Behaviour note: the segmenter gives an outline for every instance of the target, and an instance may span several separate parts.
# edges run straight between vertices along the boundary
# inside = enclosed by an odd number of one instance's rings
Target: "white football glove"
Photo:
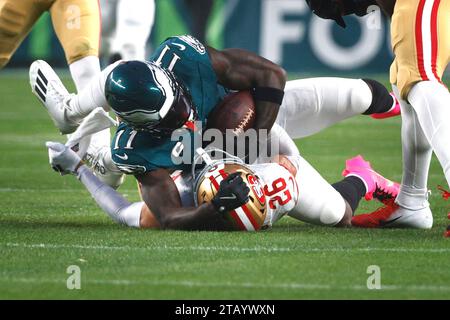
[[[76,174],[76,170],[81,161],[81,159],[73,150],[61,143],[55,142],[46,142],[46,147],[48,148],[49,156],[49,160],[50,164],[55,171],[60,172],[61,175],[70,174]]]

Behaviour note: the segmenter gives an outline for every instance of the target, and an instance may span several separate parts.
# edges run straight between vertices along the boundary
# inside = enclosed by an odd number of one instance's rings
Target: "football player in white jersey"
[[[280,140],[280,154],[274,157],[270,163],[262,163],[247,166],[238,159],[230,156],[224,160],[212,161],[204,151],[200,153],[207,164],[206,168],[194,175],[190,172],[175,171],[171,176],[177,188],[182,206],[190,207],[208,201],[214,201],[215,196],[228,187],[227,182],[240,175],[247,186],[248,201],[238,208],[226,211],[223,216],[224,221],[218,221],[217,225],[204,225],[200,223],[189,229],[202,230],[243,230],[252,231],[268,227],[286,215],[305,222],[327,226],[351,226],[351,220],[360,200],[364,197],[368,200],[375,198],[383,202],[394,199],[398,193],[398,184],[390,181],[373,170],[368,162],[359,156],[347,161],[343,180],[331,185],[304,159],[300,155],[295,144],[280,126],[275,125],[270,138]],[[144,202],[131,203],[113,189],[102,182],[88,170],[76,153],[66,146],[55,142],[48,142],[50,164],[61,172],[75,174],[91,194],[99,206],[116,222],[132,227],[149,228],[170,228],[171,224],[157,220]],[[231,198],[241,196],[230,193]],[[401,226],[400,220],[396,226]]]

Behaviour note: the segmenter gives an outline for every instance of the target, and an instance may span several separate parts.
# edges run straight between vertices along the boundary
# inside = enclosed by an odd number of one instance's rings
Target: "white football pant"
[[[363,113],[369,108],[372,102],[372,93],[367,83],[360,79],[332,78],[311,78],[289,81],[286,83],[285,94],[276,122],[287,131],[290,137],[294,139],[301,138],[312,135],[325,129],[341,121]]]
[[[100,0],[102,19],[102,48],[109,54],[119,53],[124,60],[142,60],[146,58],[145,51],[147,41],[154,23],[155,9],[155,4],[154,0]]]

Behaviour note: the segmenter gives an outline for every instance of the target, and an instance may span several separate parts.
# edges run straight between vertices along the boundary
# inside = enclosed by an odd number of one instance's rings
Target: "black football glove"
[[[245,204],[249,199],[249,194],[250,190],[246,184],[243,180],[240,172],[236,172],[231,174],[225,179],[220,183],[220,187],[218,192],[214,198],[212,199],[212,203],[218,212],[219,211],[221,213],[229,211],[237,208]]]
[[[347,27],[342,17],[342,2],[338,0],[306,0],[307,5],[308,5],[313,13],[320,17],[324,19],[331,19],[335,21],[338,25],[344,28]]]

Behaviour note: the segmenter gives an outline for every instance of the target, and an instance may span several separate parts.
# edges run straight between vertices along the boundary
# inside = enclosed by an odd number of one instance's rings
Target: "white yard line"
[[[110,250],[119,251],[124,250],[128,251],[137,250],[149,251],[154,250],[162,251],[166,250],[171,251],[215,251],[248,252],[374,252],[413,253],[450,253],[450,248],[404,248],[400,247],[392,248],[365,247],[359,248],[346,248],[326,247],[322,248],[288,247],[232,247],[210,246],[170,246],[164,245],[160,246],[156,245],[142,247],[124,246],[87,245],[70,244],[68,245],[62,244],[40,243],[0,243],[0,247],[39,249],[71,249],[94,250]]]
[[[83,279],[81,285],[85,287],[91,284],[107,285],[116,286],[135,286],[139,285],[152,286],[168,286],[198,288],[221,287],[225,287],[241,289],[275,289],[298,290],[335,290],[358,291],[431,291],[450,292],[450,286],[422,285],[382,285],[381,290],[369,290],[366,286],[358,285],[353,285],[345,286],[308,283],[265,283],[239,282],[217,282],[185,281],[174,281],[152,280],[143,279],[141,280],[119,279]],[[66,279],[25,278],[20,278],[2,277],[0,282],[35,284],[54,283],[64,285],[66,284]]]

